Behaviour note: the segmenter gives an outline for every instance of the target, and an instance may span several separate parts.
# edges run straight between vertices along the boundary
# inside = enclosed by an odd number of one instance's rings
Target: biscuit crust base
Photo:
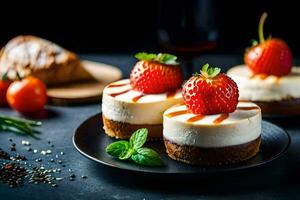
[[[142,125],[132,124],[111,120],[102,115],[105,133],[109,136],[118,139],[129,139],[133,132],[141,128],[147,128],[148,130],[148,140],[152,141],[155,140],[162,140],[162,136],[163,128],[162,124],[157,124],[153,125],[147,124],[140,124]]]
[[[214,148],[205,148],[193,146],[184,145],[180,145],[172,142],[164,138],[164,144],[165,142],[166,149],[168,156],[175,160],[186,163],[196,165],[221,165],[235,163],[243,161],[249,159],[254,156],[258,153],[261,141],[261,137],[260,136],[253,141],[239,145],[230,146],[226,147]]]

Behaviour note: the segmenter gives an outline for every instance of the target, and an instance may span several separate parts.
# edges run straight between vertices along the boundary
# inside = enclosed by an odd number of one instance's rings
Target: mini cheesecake
[[[230,69],[227,74],[237,83],[239,90],[239,101],[251,101],[257,104],[261,107],[263,114],[272,114],[279,115],[277,114],[292,115],[300,115],[300,91],[297,87],[300,82],[300,67],[293,67],[291,73],[285,76],[279,77],[272,75],[264,75],[262,74],[254,75],[249,68],[245,65],[240,65]]]
[[[163,119],[163,135],[167,153],[172,159],[190,164],[203,165],[219,165],[240,162],[248,159],[256,155],[259,151],[261,140],[261,123],[262,119],[261,114],[261,110],[257,104],[246,102],[241,102],[237,104],[237,109],[232,113],[227,114],[201,115],[194,114],[187,110],[186,105],[182,104],[175,105],[164,112]]]
[[[102,100],[102,114],[105,132],[109,136],[122,139],[128,139],[135,130],[142,128],[148,128],[148,138],[151,140],[157,140],[162,139],[162,131],[163,115],[164,111],[174,105],[182,102],[182,98],[181,89],[158,94],[143,94],[143,93],[133,89],[128,78],[110,84],[104,88]]]

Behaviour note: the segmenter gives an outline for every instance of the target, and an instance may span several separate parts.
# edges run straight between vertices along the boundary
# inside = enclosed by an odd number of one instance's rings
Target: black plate
[[[262,141],[260,151],[257,155],[249,160],[236,164],[213,167],[208,167],[194,166],[174,161],[167,156],[163,142],[149,142],[144,145],[153,148],[160,154],[166,166],[159,168],[154,168],[139,166],[133,163],[129,162],[120,161],[109,156],[105,151],[107,145],[115,141],[116,140],[109,137],[104,133],[101,113],[88,119],[79,126],[73,137],[73,144],[78,151],[85,156],[95,161],[111,167],[127,170],[152,173],[186,174],[191,173],[213,173],[237,170],[258,166],[269,162],[284,154],[290,144],[290,135],[281,128],[271,123],[264,121],[262,123]]]

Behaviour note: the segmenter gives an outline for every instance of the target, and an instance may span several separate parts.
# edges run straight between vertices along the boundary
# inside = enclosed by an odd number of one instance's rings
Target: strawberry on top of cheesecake
[[[290,49],[284,40],[277,38],[272,38],[264,39],[263,28],[267,16],[264,12],[259,23],[259,41],[254,41],[253,46],[247,49],[244,55],[244,60],[245,64],[236,66],[230,69],[227,74],[237,83],[240,91],[240,100],[247,101],[252,101],[260,105],[264,114],[300,114],[300,91],[294,86],[300,83],[300,68],[292,66],[293,57]]]
[[[259,151],[261,128],[261,113],[260,109],[256,104],[250,103],[238,103],[239,92],[236,83],[224,73],[220,73],[220,68],[211,67],[207,64],[202,67],[201,72],[194,75],[183,85],[183,96],[184,104],[176,105],[165,111],[164,116],[164,128],[163,132],[164,140],[167,152],[170,157],[176,160],[191,164],[212,165],[224,164],[238,162],[248,159],[255,155]]]
[[[176,56],[169,54],[155,54],[139,53],[134,56],[139,60],[135,65],[132,70],[130,75],[130,79],[126,79],[107,85],[103,92],[102,107],[104,126],[105,132],[110,136],[123,139],[129,138],[131,133],[140,128],[148,128],[150,139],[162,139],[162,115],[165,110],[173,105],[182,102],[181,87],[183,80],[182,72]]]

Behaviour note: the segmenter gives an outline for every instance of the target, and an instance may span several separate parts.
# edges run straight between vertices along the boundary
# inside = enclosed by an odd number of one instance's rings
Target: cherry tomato
[[[9,80],[1,80],[0,78],[0,107],[3,106],[7,106],[8,104],[6,97],[6,94],[9,87],[11,83],[11,81]]]
[[[10,106],[14,109],[22,113],[33,113],[42,110],[45,105],[47,101],[46,87],[44,83],[38,79],[33,77],[28,77],[19,81],[13,82],[8,89],[7,94],[7,100]]]

